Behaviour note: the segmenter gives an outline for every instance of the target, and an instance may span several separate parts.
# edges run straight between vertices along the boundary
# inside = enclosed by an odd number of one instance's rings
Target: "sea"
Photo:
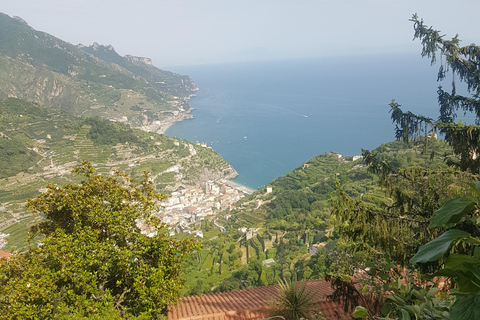
[[[333,151],[345,156],[361,155],[361,148],[371,150],[386,142],[394,140],[394,125],[391,120],[389,103],[394,99],[400,104],[402,109],[434,118],[438,118],[437,90],[438,86],[437,79],[438,66],[431,66],[428,58],[422,58],[419,53],[355,56],[212,64],[170,67],[166,69],[177,73],[189,75],[199,86],[198,94],[190,100],[194,119],[176,123],[165,132],[167,136],[178,137],[194,142],[204,142],[230,163],[240,175],[233,181],[250,188],[256,189],[300,166],[312,157]]]

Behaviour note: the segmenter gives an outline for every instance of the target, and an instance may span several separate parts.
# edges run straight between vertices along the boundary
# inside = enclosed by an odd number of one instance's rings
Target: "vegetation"
[[[130,178],[122,174],[106,177],[96,174],[90,164],[86,163],[74,170],[85,177],[81,185],[49,186],[47,191],[36,198],[29,200],[27,205],[30,210],[44,216],[45,220],[31,229],[30,239],[38,233],[43,236],[42,245],[23,254],[17,254],[0,264],[0,308],[3,318],[37,319],[55,317],[60,310],[64,313],[80,313],[84,316],[95,315],[111,306],[124,315],[155,317],[165,311],[167,305],[176,301],[183,282],[180,272],[182,260],[188,252],[199,247],[193,239],[175,240],[168,238],[165,228],[154,215],[157,201],[167,196],[155,193],[148,176],[138,185]],[[139,223],[146,223],[156,233],[147,235],[139,228]]]
[[[76,115],[93,116],[127,122],[134,127],[156,130],[158,126],[155,121],[172,121],[180,114],[191,109],[187,101],[197,87],[189,77],[158,69],[143,59],[129,56],[123,57],[119,56],[112,47],[106,47],[96,44],[90,47],[75,46],[43,32],[34,30],[24,22],[0,13],[0,67],[3,75],[0,79],[0,100],[13,96],[42,105],[66,111]]]
[[[316,292],[307,289],[305,282],[294,282],[280,281],[279,286],[278,293],[271,303],[268,313],[272,316],[280,316],[287,320],[312,319],[319,319],[314,303],[314,299]]]
[[[159,191],[174,191],[180,186],[196,186],[202,178],[210,174],[220,178],[235,173],[230,165],[212,150],[177,139],[133,129],[124,124],[96,118],[79,118],[66,113],[39,106],[19,99],[10,98],[0,101],[0,169],[0,196],[2,215],[0,215],[0,232],[10,235],[6,246],[3,250],[25,250],[29,245],[24,240],[29,224],[36,223],[40,218],[28,213],[23,204],[27,198],[37,196],[46,184],[61,185],[80,181],[70,174],[70,170],[81,164],[82,160],[89,160],[98,172],[106,175],[115,170],[130,174],[133,178],[141,178],[144,170],[150,171],[155,185]],[[173,166],[178,167],[178,172],[166,172]]]
[[[424,152],[435,149],[430,146],[431,139],[420,138],[421,133],[426,134],[437,128],[452,147],[453,153],[444,153],[444,159],[450,169],[403,166],[397,169],[371,152],[363,152],[370,171],[378,176],[380,184],[385,191],[383,207],[375,207],[363,199],[351,197],[340,188],[333,201],[333,211],[336,221],[336,230],[351,245],[347,248],[351,252],[360,252],[376,264],[371,264],[373,284],[361,293],[370,296],[375,292],[391,292],[385,299],[385,305],[381,312],[365,303],[355,311],[355,316],[376,319],[384,316],[391,319],[478,319],[480,310],[477,304],[480,261],[478,257],[479,234],[478,203],[480,192],[478,188],[479,161],[478,157],[479,147],[478,126],[461,122],[455,123],[457,111],[472,112],[479,122],[479,69],[480,48],[474,45],[460,47],[458,36],[446,41],[440,32],[428,27],[414,14],[415,38],[420,39],[423,45],[422,55],[430,57],[433,65],[437,59],[436,54],[440,53],[441,65],[437,79],[444,80],[448,71],[465,84],[468,96],[458,95],[454,79],[450,93],[438,87],[439,115],[438,121],[408,112],[403,112],[395,101],[391,102],[392,119],[397,126],[396,131],[397,138],[409,143],[422,142]],[[342,293],[337,290],[337,297],[352,301],[347,289]],[[400,272],[395,273],[391,263],[399,264]],[[346,282],[339,281],[338,289],[347,287]],[[418,273],[409,273],[413,269]]]
[[[132,129],[124,125],[114,123],[103,120],[99,118],[90,118],[85,121],[87,125],[91,126],[87,135],[87,138],[91,139],[95,145],[112,145],[130,143],[138,144],[141,143],[139,139]]]
[[[449,309],[444,312],[450,311],[449,318],[454,320],[465,319],[477,319],[480,315],[480,307],[475,303],[480,291],[478,284],[480,280],[478,272],[480,265],[480,258],[478,249],[480,245],[478,222],[478,210],[480,203],[480,183],[471,184],[475,197],[457,196],[445,202],[443,206],[431,217],[429,228],[442,228],[448,230],[428,243],[420,247],[417,253],[411,260],[411,264],[423,263],[443,259],[443,267],[432,276],[448,277],[456,284],[457,288],[448,292],[454,296],[447,299]],[[454,253],[449,249],[454,246]]]
[[[359,197],[371,206],[381,210],[383,206],[384,192],[379,185],[380,176],[368,171],[362,159],[353,161],[352,157],[343,157],[334,153],[327,153],[313,158],[298,168],[270,183],[274,192],[266,193],[266,187],[247,196],[238,203],[236,209],[218,213],[214,219],[227,230],[221,230],[211,221],[198,222],[197,229],[203,231],[203,249],[198,253],[191,253],[184,264],[187,275],[187,288],[183,291],[183,295],[196,295],[213,291],[226,291],[250,288],[257,286],[277,284],[281,279],[292,281],[322,278],[328,274],[350,273],[360,266],[365,256],[363,251],[351,251],[350,243],[339,237],[338,233],[333,230],[334,222],[331,218],[330,192],[334,192],[338,181],[342,186],[343,192],[350,197]],[[411,142],[395,141],[383,145],[371,152],[378,158],[389,163],[410,163],[420,167],[450,170],[441,157],[432,157],[423,153],[423,140],[418,143]],[[452,150],[444,141],[431,138],[428,143],[440,154],[451,154]],[[262,265],[266,259],[274,259],[274,265]],[[412,246],[412,256],[417,248]],[[228,221],[224,216],[230,214]]]
[[[7,317],[30,318],[52,316],[60,318],[156,316],[180,295],[232,290],[275,284],[282,278],[283,300],[277,303],[276,315],[282,313],[287,302],[305,306],[309,296],[296,281],[323,277],[329,274],[337,290],[334,296],[359,317],[401,319],[478,319],[480,311],[477,306],[480,260],[478,249],[480,196],[477,180],[480,168],[479,126],[456,121],[458,112],[472,112],[480,123],[480,48],[474,45],[461,47],[457,36],[449,40],[414,16],[415,37],[423,43],[422,55],[441,62],[438,79],[443,81],[450,70],[454,76],[450,92],[438,89],[439,120],[403,111],[396,101],[390,103],[397,140],[370,151],[364,149],[362,160],[330,153],[315,157],[271,183],[272,193],[266,187],[241,200],[234,209],[218,213],[215,218],[196,222],[195,228],[203,232],[203,248],[198,248],[185,234],[177,235],[175,241],[166,237],[164,227],[151,217],[153,189],[173,190],[180,186],[194,185],[206,175],[226,176],[232,172],[227,163],[210,150],[183,141],[132,129],[118,121],[127,121],[133,126],[145,126],[188,107],[184,101],[195,88],[192,83],[177,75],[162,72],[134,57],[120,57],[111,47],[97,46],[77,48],[2,15],[0,19],[0,39],[6,43],[0,55],[0,67],[16,75],[8,86],[12,92],[26,83],[44,83],[44,97],[49,97],[52,106],[69,105],[72,112],[113,118],[117,123],[95,118],[77,118],[16,99],[0,100],[0,197],[3,211],[0,231],[7,233],[15,240],[30,224],[43,244],[0,265],[0,304]],[[86,176],[81,186],[78,179],[65,173],[83,159],[90,159],[102,175],[95,176],[90,165],[75,169]],[[151,239],[138,232],[137,218],[144,218],[159,230]],[[29,207],[47,219],[27,214],[19,203],[27,197],[37,196],[45,182],[51,183],[38,198],[29,202]],[[153,175],[139,186],[124,175],[109,175],[115,168],[139,178],[146,168]],[[455,79],[465,83],[468,96],[458,95]],[[188,277],[184,288],[178,272],[182,262]],[[366,280],[348,276],[367,268]],[[28,99],[40,88],[27,88],[22,94]],[[290,306],[294,318],[310,315]],[[448,277],[442,289],[433,277]],[[432,135],[437,130],[445,137],[445,142]],[[42,78],[32,78],[31,66]],[[18,53],[32,52],[30,60]],[[16,243],[8,249],[27,247]],[[55,64],[63,56],[65,64]]]

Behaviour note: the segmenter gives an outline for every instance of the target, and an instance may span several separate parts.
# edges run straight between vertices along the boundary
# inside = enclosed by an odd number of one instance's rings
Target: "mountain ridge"
[[[12,97],[22,99],[57,109],[66,110],[76,115],[97,116],[120,122],[124,122],[135,128],[162,133],[174,122],[193,117],[189,114],[191,108],[188,102],[198,89],[196,85],[189,77],[156,68],[148,58],[118,55],[112,46],[104,46],[96,43],[92,46],[74,45],[43,32],[32,29],[22,18],[12,18],[0,12],[0,69],[0,99]]]

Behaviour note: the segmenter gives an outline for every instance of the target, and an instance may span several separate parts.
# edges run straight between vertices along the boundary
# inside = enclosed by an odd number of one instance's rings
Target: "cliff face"
[[[187,102],[197,89],[196,85],[189,77],[158,69],[152,63],[151,59],[127,55],[126,57],[119,56],[111,45],[105,46],[95,43],[91,46],[73,45],[48,34],[34,30],[20,18],[12,18],[0,12],[0,99],[10,97],[19,98],[46,106],[67,111],[77,115],[98,116],[112,120],[127,123],[134,127],[145,129],[158,128],[157,121],[170,123],[182,119],[186,116],[177,117],[181,114],[186,114],[192,109]]]
[[[126,61],[132,64],[144,64],[148,66],[153,66],[153,64],[150,58],[142,57],[137,57],[129,55],[125,55],[124,57]]]
[[[90,46],[79,45],[78,47],[84,51],[104,61],[110,62],[122,67],[138,76],[140,76],[150,85],[161,90],[166,91],[170,94],[179,98],[188,98],[197,90],[198,90],[196,85],[188,76],[184,76],[171,72],[159,69],[154,66],[150,58],[140,57],[129,55],[121,56],[117,53],[112,45],[106,46],[95,43]]]

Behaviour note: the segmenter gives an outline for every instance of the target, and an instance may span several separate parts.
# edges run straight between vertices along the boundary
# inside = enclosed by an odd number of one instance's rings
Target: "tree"
[[[417,254],[410,260],[413,264],[439,260],[447,256],[441,270],[437,271],[434,276],[450,277],[454,281],[457,287],[449,292],[456,298],[450,308],[450,319],[455,320],[472,320],[480,318],[480,306],[478,302],[480,298],[480,250],[480,221],[479,217],[480,201],[480,182],[471,185],[475,195],[474,197],[456,196],[450,199],[432,216],[429,227],[449,229],[433,240],[419,248]]]
[[[414,39],[420,39],[423,46],[422,55],[431,58],[432,65],[437,62],[437,54],[441,63],[437,81],[443,81],[450,71],[452,75],[451,91],[447,92],[441,85],[438,89],[439,115],[437,122],[429,118],[402,111],[399,104],[394,101],[390,104],[393,121],[396,125],[396,137],[406,142],[423,142],[423,152],[428,150],[427,145],[431,139],[426,137],[431,131],[439,130],[453,149],[454,156],[445,156],[447,164],[453,165],[450,169],[406,168],[395,169],[387,163],[378,159],[375,154],[365,150],[364,158],[371,171],[378,175],[380,183],[386,190],[385,210],[358,199],[353,199],[340,189],[334,201],[334,212],[339,233],[381,257],[408,266],[434,271],[433,275],[449,277],[456,288],[447,292],[455,298],[438,296],[438,289],[431,283],[420,286],[416,283],[406,283],[400,280],[384,290],[390,292],[383,312],[383,316],[406,319],[479,319],[480,309],[477,305],[480,298],[480,256],[478,248],[480,241],[480,221],[478,217],[480,193],[478,181],[473,185],[469,182],[478,180],[480,167],[480,80],[480,47],[473,44],[461,48],[458,35],[448,41],[438,30],[426,26],[415,14],[411,20],[414,24]],[[456,121],[458,111],[472,113],[476,118],[476,125]],[[466,84],[466,95],[457,94],[457,80]],[[416,273],[415,282],[424,275]]]
[[[18,254],[0,265],[0,310],[3,318],[37,319],[55,317],[60,311],[88,316],[104,311],[106,306],[111,306],[126,316],[146,315],[155,317],[165,311],[167,305],[177,300],[183,280],[180,274],[182,262],[187,253],[199,246],[193,239],[175,240],[166,236],[167,228],[153,214],[157,208],[157,202],[167,198],[164,194],[155,193],[147,174],[139,185],[134,180],[120,173],[107,177],[96,174],[90,163],[85,163],[73,172],[85,176],[80,185],[47,186],[48,191],[27,202],[28,208],[44,217],[44,221],[30,230],[30,240],[38,234],[43,236],[42,245],[23,254]],[[149,226],[151,233],[147,236],[140,228],[141,222]]]
[[[387,276],[381,279],[389,282],[382,282],[384,292],[390,292],[384,297],[385,303],[382,309],[382,315],[390,319],[426,319],[477,320],[480,316],[480,306],[478,302],[480,295],[480,253],[479,249],[480,243],[479,213],[480,203],[480,182],[470,183],[473,196],[464,196],[456,195],[445,202],[432,216],[428,227],[432,229],[438,228],[447,229],[441,235],[429,242],[419,247],[417,252],[411,259],[412,264],[426,263],[438,260],[442,261],[440,270],[432,274],[404,274],[400,277],[391,277],[391,268],[386,268],[380,272]],[[338,300],[347,300],[345,306],[351,306],[351,310],[356,305],[358,310],[363,312],[363,316],[355,315],[372,319],[380,319],[376,315],[375,306],[365,304],[367,308],[358,306],[363,295],[359,293],[352,281],[346,282],[337,276],[336,283],[342,290],[336,290],[334,298]],[[453,289],[447,290],[450,286],[445,286],[448,277],[453,283]],[[434,279],[438,282],[443,282],[442,289],[447,292],[441,292]],[[375,279],[369,270],[370,279]],[[365,293],[370,288],[364,286]]]
[[[335,231],[344,239],[348,239],[351,251],[364,253],[364,257],[372,260],[388,262],[392,261],[402,265],[408,264],[408,260],[414,255],[418,247],[439,235],[440,231],[428,228],[429,220],[435,210],[446,200],[454,194],[465,194],[469,191],[467,186],[473,175],[446,168],[440,171],[417,167],[394,170],[386,163],[378,162],[374,153],[364,152],[365,160],[369,167],[369,171],[379,176],[379,182],[385,193],[382,205],[376,205],[362,198],[353,198],[339,186],[332,199],[332,214],[335,219]],[[426,265],[426,269],[436,266]]]
[[[455,164],[463,171],[470,170],[473,174],[478,174],[480,167],[480,146],[479,141],[480,133],[479,129],[480,119],[480,47],[473,44],[461,47],[460,40],[457,35],[450,40],[446,40],[444,35],[439,31],[425,25],[423,21],[415,14],[410,21],[414,22],[414,39],[419,39],[422,44],[422,56],[430,58],[433,66],[437,61],[437,55],[439,55],[440,65],[437,81],[445,80],[450,71],[452,78],[450,94],[440,85],[438,89],[439,116],[436,122],[429,118],[407,112],[402,112],[393,100],[392,105],[392,120],[397,124],[396,133],[397,138],[407,139],[418,134],[420,128],[426,128],[437,129],[445,135],[445,139],[451,144],[455,152],[459,157]],[[465,123],[461,121],[455,123],[458,111],[473,113],[476,118],[475,125]],[[459,81],[465,83],[467,95],[461,95],[457,93],[457,76]]]
[[[336,218],[336,230],[341,234],[353,240],[361,249],[401,264],[407,264],[417,247],[437,237],[441,231],[428,228],[429,220],[435,210],[447,199],[454,194],[466,195],[469,191],[466,185],[479,174],[480,164],[480,126],[461,122],[455,123],[458,111],[471,112],[476,116],[476,123],[480,125],[480,48],[472,44],[461,48],[458,35],[448,41],[439,31],[427,26],[414,14],[411,20],[414,25],[414,39],[419,39],[423,46],[422,55],[430,58],[432,64],[441,61],[437,81],[445,80],[448,72],[453,75],[450,94],[440,86],[438,90],[439,116],[437,122],[430,118],[403,111],[395,100],[390,103],[392,119],[396,126],[396,138],[409,143],[419,143],[423,145],[422,152],[428,152],[428,145],[432,139],[426,136],[433,131],[439,130],[452,147],[455,155],[445,155],[447,164],[454,167],[439,169],[440,168],[411,167],[395,169],[390,164],[380,160],[372,152],[364,151],[363,155],[370,171],[378,176],[380,185],[386,190],[383,208],[362,200],[352,198],[339,187],[333,201],[333,213]],[[461,95],[457,93],[456,83],[457,79],[466,84],[467,95]],[[433,149],[431,156],[435,156]]]

